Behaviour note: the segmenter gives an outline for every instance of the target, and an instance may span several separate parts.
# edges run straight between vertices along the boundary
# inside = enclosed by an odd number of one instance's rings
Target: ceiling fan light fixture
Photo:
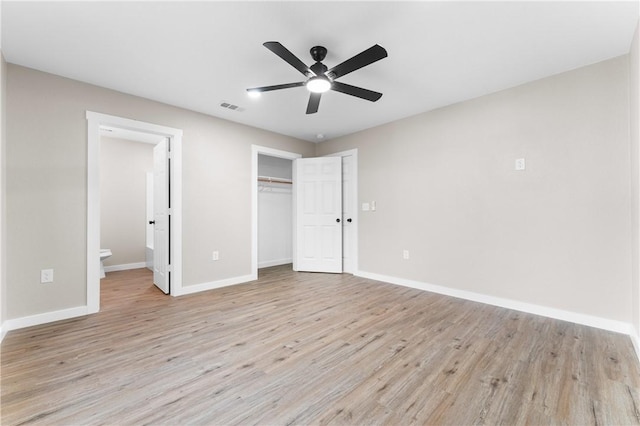
[[[310,51],[314,64],[308,66],[280,43],[276,41],[268,41],[262,45],[275,54],[305,76],[305,81],[252,88],[248,90],[270,91],[305,86],[310,93],[306,114],[313,114],[317,112],[321,98],[321,94],[331,90],[373,102],[377,101],[383,95],[381,93],[337,81],[337,79],[350,73],[380,60],[388,56],[386,50],[377,44],[344,61],[330,69],[321,62],[325,57],[327,50],[324,46],[314,46]]]
[[[331,82],[325,77],[320,76],[316,76],[308,80],[306,84],[306,88],[311,92],[316,93],[322,93],[326,92],[331,89]]]

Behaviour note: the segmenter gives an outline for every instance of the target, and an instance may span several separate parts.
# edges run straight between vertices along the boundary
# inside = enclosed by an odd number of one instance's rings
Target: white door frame
[[[99,257],[100,243],[100,169],[99,165],[100,151],[100,126],[108,126],[160,135],[170,138],[171,148],[170,190],[171,202],[171,229],[170,233],[171,245],[170,251],[171,261],[171,296],[181,295],[182,289],[182,130],[105,114],[90,111],[86,111],[87,127],[87,293],[87,303],[88,313],[97,313],[100,308],[100,261]]]
[[[303,157],[301,154],[285,151],[275,149],[257,145],[252,145],[251,182],[252,200],[251,204],[252,212],[252,237],[251,268],[251,280],[256,280],[258,277],[258,190],[257,186],[258,170],[258,156],[259,154],[292,160]]]
[[[353,156],[353,176],[350,190],[353,195],[353,198],[355,202],[355,206],[353,206],[353,215],[352,217],[354,222],[351,226],[353,229],[353,240],[351,246],[351,251],[350,255],[353,260],[353,271],[344,271],[355,275],[359,271],[358,256],[359,251],[358,242],[359,216],[358,179],[358,149],[356,148],[335,153],[327,154],[324,156],[338,156],[342,157],[349,156]],[[344,234],[343,236],[343,242],[344,240]]]

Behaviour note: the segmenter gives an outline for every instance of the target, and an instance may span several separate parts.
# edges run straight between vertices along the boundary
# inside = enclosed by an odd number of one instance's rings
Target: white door
[[[154,147],[154,182],[153,186],[154,196],[154,231],[153,280],[155,285],[167,295],[170,291],[170,283],[168,270],[169,260],[169,188],[168,183],[169,179],[168,168],[168,139],[165,139]]]
[[[340,157],[314,158],[296,159],[293,163],[294,227],[293,270],[298,271],[342,273],[342,178],[341,165],[342,161]]]
[[[153,271],[153,253],[154,229],[154,217],[153,208],[154,196],[153,192],[154,174],[153,172],[148,172],[146,178],[146,224],[146,236],[145,253],[146,267]]]

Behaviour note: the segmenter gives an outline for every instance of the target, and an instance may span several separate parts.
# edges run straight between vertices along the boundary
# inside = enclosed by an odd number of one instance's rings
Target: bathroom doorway
[[[122,129],[110,126],[100,126],[100,216],[101,278],[108,272],[145,268],[150,269],[154,275],[153,282],[165,293],[169,293],[169,285],[168,278],[162,266],[166,261],[163,257],[167,251],[166,216],[156,214],[155,204],[162,206],[167,203],[166,169],[168,142],[165,136]]]
[[[101,164],[100,151],[101,139],[116,136],[121,143],[134,140],[136,144],[149,144],[154,152],[153,162],[155,195],[159,194],[161,208],[154,202],[155,235],[153,248],[154,254],[154,281],[157,281],[159,268],[161,281],[156,284],[164,292],[175,296],[181,293],[182,289],[181,269],[182,263],[181,247],[182,243],[181,209],[182,203],[181,144],[182,130],[88,111],[88,174],[87,178],[88,196],[87,230],[87,305],[90,313],[98,312],[100,305],[100,253],[101,244],[101,195],[100,178]],[[146,259],[142,258],[140,262],[123,263],[120,270],[146,266]],[[162,235],[167,244],[158,244],[158,230]],[[142,187],[146,185],[146,173],[141,176]],[[127,166],[127,159],[123,157],[121,167]],[[144,192],[141,197],[142,205],[146,205]],[[157,161],[166,164],[164,168],[158,166]],[[157,182],[166,182],[163,189]],[[158,151],[162,152],[160,158],[154,153]],[[162,261],[157,262],[159,254]]]

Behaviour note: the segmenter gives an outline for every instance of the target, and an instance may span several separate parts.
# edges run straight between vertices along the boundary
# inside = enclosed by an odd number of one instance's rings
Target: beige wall
[[[6,116],[11,125],[7,130],[7,299],[12,301],[5,314],[8,319],[85,305],[86,243],[86,109],[183,129],[184,179],[184,286],[248,275],[251,271],[250,174],[251,143],[312,156],[354,148],[359,148],[359,201],[377,201],[377,212],[360,212],[359,270],[424,282],[631,323],[636,307],[632,306],[632,272],[631,173],[629,154],[629,61],[625,56],[316,145],[177,108],[9,64]],[[55,268],[55,283],[48,285],[39,284],[39,270]],[[527,171],[513,171],[514,159],[526,157]],[[212,262],[209,255],[219,249],[221,261]],[[410,260],[402,260],[402,249],[410,250]]]
[[[6,113],[6,91],[7,87],[6,82],[6,62],[0,49],[0,328],[3,325],[6,317]]]
[[[629,85],[631,164],[632,177],[631,184],[632,208],[631,212],[632,222],[632,298],[632,321],[636,335],[636,344],[640,344],[640,120],[640,109],[639,105],[640,97],[640,54],[639,27],[636,28],[629,56]]]
[[[359,267],[361,271],[422,282],[631,323],[631,266],[630,179],[628,132],[628,62],[625,56],[395,122],[318,145],[317,155],[358,148],[359,167],[359,201],[377,201],[376,212],[360,212],[359,243]],[[526,171],[514,171],[514,159],[526,157]],[[410,251],[410,261],[402,258],[404,248]]]
[[[101,137],[100,144],[100,228],[101,248],[110,248],[113,255],[104,261],[105,266],[146,262],[146,174],[153,171],[153,145],[134,141],[105,137]]]
[[[11,124],[7,130],[7,265],[7,299],[11,301],[7,309],[7,318],[11,319],[86,305],[86,221],[87,127],[85,112],[89,110],[183,129],[183,285],[187,286],[251,274],[251,155],[251,143],[311,156],[316,149],[313,144],[265,131],[14,65],[7,64],[7,121]],[[55,268],[55,283],[46,285],[39,282],[39,275],[42,268]],[[210,257],[213,250],[220,250],[220,260],[214,263]]]

